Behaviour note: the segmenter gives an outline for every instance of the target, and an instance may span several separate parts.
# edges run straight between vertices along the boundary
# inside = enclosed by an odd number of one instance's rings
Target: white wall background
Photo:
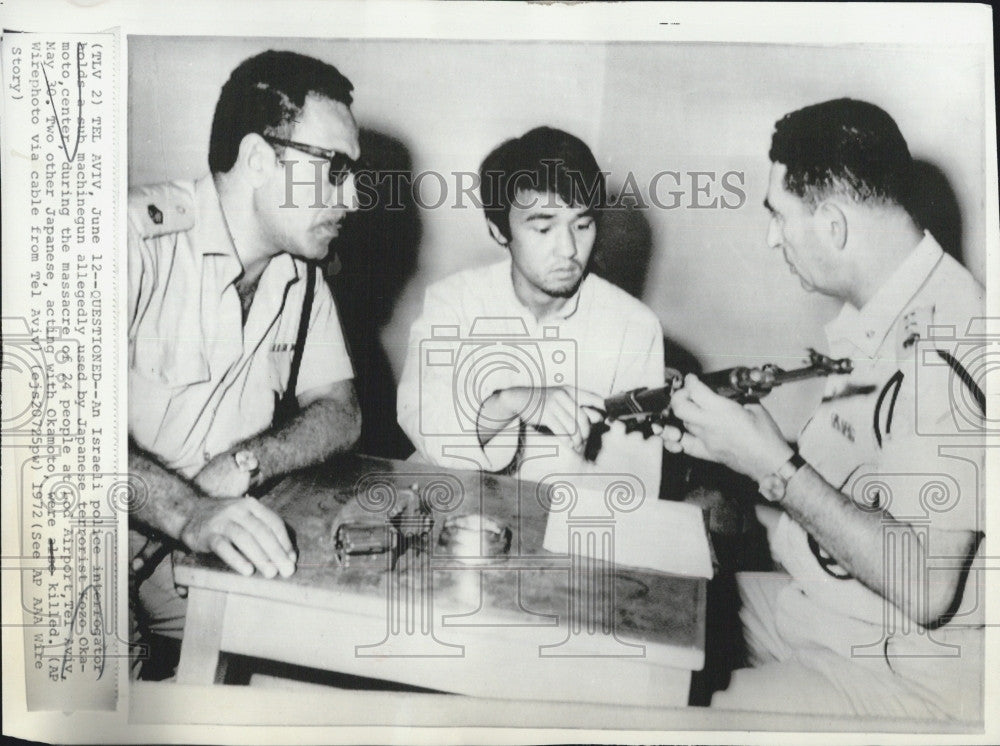
[[[660,316],[666,335],[692,352],[707,369],[773,360],[792,366],[806,346],[822,346],[822,325],[837,310],[829,300],[804,293],[779,256],[765,247],[767,216],[761,205],[766,187],[769,143],[774,123],[782,114],[811,103],[846,95],[875,102],[894,115],[915,156],[941,170],[953,190],[961,217],[961,259],[984,281],[984,64],[979,50],[971,47],[805,46],[693,44],[445,42],[352,40],[131,37],[129,41],[129,177],[131,185],[198,176],[206,171],[209,128],[218,91],[232,69],[246,57],[268,48],[297,50],[335,64],[355,85],[355,115],[361,126],[394,137],[409,150],[415,171],[475,171],[484,155],[499,142],[542,123],[563,128],[588,141],[615,186],[631,170],[643,185],[658,171],[743,171],[748,200],[739,210],[651,209],[644,212],[653,245],[642,299]],[[481,213],[472,208],[421,210],[418,264],[380,336],[398,377],[408,331],[427,284],[458,269],[495,260],[503,254],[488,238]],[[793,433],[815,401],[817,385],[803,385],[777,391],[768,402],[786,430]]]

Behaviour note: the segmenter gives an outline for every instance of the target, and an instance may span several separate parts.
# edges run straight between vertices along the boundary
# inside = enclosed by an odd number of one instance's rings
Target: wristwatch
[[[234,462],[239,470],[250,474],[251,478],[251,485],[256,486],[257,477],[259,476],[259,463],[255,454],[251,450],[245,449],[235,452],[233,455]]]
[[[796,450],[792,455],[778,470],[764,478],[759,485],[759,492],[770,502],[780,502],[784,499],[788,483],[801,467],[805,466],[806,462]]]

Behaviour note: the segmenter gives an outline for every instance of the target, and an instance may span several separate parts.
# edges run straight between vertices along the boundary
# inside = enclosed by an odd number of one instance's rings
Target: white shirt
[[[885,512],[884,552],[911,552],[913,571],[949,560],[936,555],[934,545],[904,546],[893,536],[893,519],[910,523],[925,540],[929,529],[983,531],[982,508],[983,422],[967,386],[937,352],[940,348],[968,367],[978,362],[974,320],[983,315],[984,289],[928,234],[876,294],[861,310],[847,304],[826,329],[831,355],[853,359],[853,373],[829,379],[823,400],[802,430],[798,442],[801,455],[825,479],[864,509]],[[888,665],[896,674],[911,675],[957,708],[969,693],[954,682],[961,676],[966,686],[981,638],[982,600],[977,597],[977,577],[969,579],[962,607],[950,625],[930,633],[906,622],[896,607],[849,575],[795,520],[783,513],[772,541],[774,555],[795,579],[779,598],[778,617],[790,639],[832,650],[863,664]],[[909,582],[912,593],[921,593],[934,572]],[[963,655],[954,658],[945,641],[965,646]]]
[[[645,305],[601,278],[588,274],[575,295],[556,313],[539,321],[516,297],[511,277],[510,258],[499,263],[457,273],[427,288],[422,315],[413,325],[397,398],[399,423],[424,459],[443,466],[499,471],[509,467],[519,452],[518,476],[536,481],[553,473],[590,474],[619,472],[641,479],[648,499],[657,499],[663,448],[657,439],[615,438],[606,433],[597,463],[589,463],[553,436],[528,428],[519,442],[519,426],[516,420],[483,447],[479,443],[475,422],[482,402],[495,391],[516,386],[582,388],[604,397],[634,388],[664,385],[662,329],[657,318]]]
[[[234,281],[242,271],[211,176],[192,182],[176,182],[130,190],[128,238],[129,320],[129,433],[139,446],[155,455],[169,468],[191,478],[215,455],[271,426],[275,402],[287,387],[308,275],[305,263],[285,253],[272,258],[261,277],[245,326]],[[331,293],[322,277],[318,277],[297,386],[298,394],[354,377]]]

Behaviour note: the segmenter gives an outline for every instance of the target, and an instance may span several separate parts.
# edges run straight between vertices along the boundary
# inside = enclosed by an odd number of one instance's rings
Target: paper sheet
[[[617,564],[655,570],[668,573],[707,578],[714,576],[706,526],[701,509],[691,504],[661,500],[645,500],[632,511],[616,510],[610,488],[605,490],[584,487],[576,490],[575,501],[567,508],[550,510],[544,542],[544,549],[559,554],[575,553],[607,559]],[[610,553],[605,538],[611,535]]]

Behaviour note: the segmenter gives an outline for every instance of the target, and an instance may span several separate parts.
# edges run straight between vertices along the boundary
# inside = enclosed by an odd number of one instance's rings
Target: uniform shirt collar
[[[237,253],[222,210],[220,199],[211,174],[199,178],[195,183],[194,197],[196,209],[197,220],[190,233],[194,247],[204,255],[215,255],[230,256],[239,261]]]
[[[890,277],[860,310],[846,302],[840,312],[824,329],[832,349],[840,341],[850,342],[870,356],[875,355],[910,300],[924,283],[931,272],[941,259],[944,252],[931,234],[925,230],[924,237]]]
[[[512,260],[509,256],[501,265],[503,273],[503,280],[500,284],[501,290],[505,303],[518,314],[535,321],[534,315],[531,310],[524,305],[517,296],[513,286],[512,269]],[[588,284],[589,272],[585,272],[584,276],[576,291],[560,309],[536,321],[537,323],[566,320],[571,318],[579,311],[581,299]]]
[[[242,265],[227,224],[212,176],[209,174],[195,181],[195,201],[197,220],[190,233],[191,240],[195,248],[204,256],[231,257],[233,269],[232,281],[242,273]],[[272,258],[265,270],[268,279],[286,285],[299,279],[298,264],[290,254],[282,253]]]

